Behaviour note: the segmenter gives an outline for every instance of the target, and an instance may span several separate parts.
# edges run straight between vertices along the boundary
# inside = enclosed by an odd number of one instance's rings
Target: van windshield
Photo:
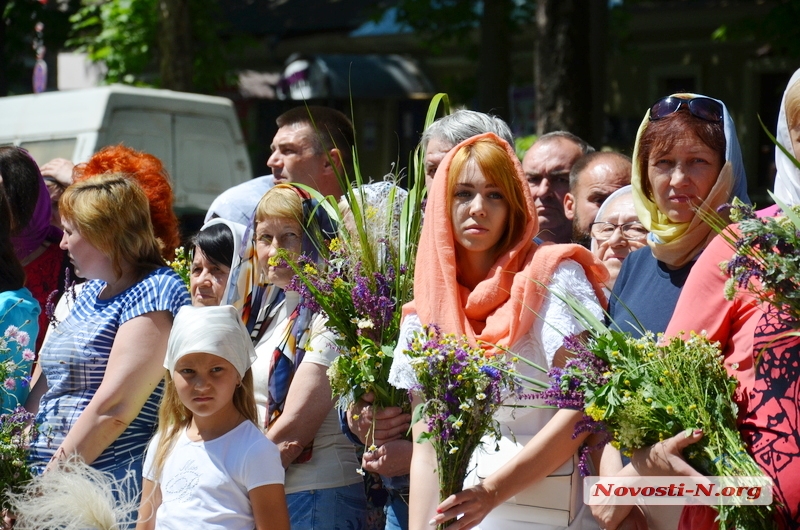
[[[19,146],[26,149],[38,164],[42,165],[55,158],[64,158],[72,161],[77,138],[69,138],[37,141],[23,142]]]

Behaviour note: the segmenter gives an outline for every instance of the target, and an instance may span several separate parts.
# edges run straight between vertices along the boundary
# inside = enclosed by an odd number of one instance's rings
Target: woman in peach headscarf
[[[572,295],[601,317],[600,304],[605,302],[600,285],[609,273],[586,249],[576,245],[539,245],[532,240],[538,228],[533,202],[518,160],[507,143],[490,133],[471,138],[455,147],[440,165],[427,203],[415,274],[415,300],[407,306],[390,379],[397,387],[412,388],[417,382],[404,350],[410,337],[424,325],[438,324],[444,333],[466,335],[473,344],[496,344],[545,367],[564,363],[563,334],[583,331],[562,300],[549,296],[548,288]],[[526,506],[503,504],[572,459],[587,435],[572,436],[582,413],[572,410],[504,409],[498,416],[503,436],[500,455],[491,455],[492,464],[481,460],[487,456],[476,452],[476,469],[485,478],[479,482],[474,471],[465,482],[466,489],[436,506],[435,452],[430,444],[414,444],[411,469],[410,529],[422,529],[464,514],[451,528],[459,530],[481,524],[481,528],[548,528],[567,525],[535,525],[536,517]],[[587,510],[582,509],[569,528],[597,528]],[[423,421],[413,426],[415,440],[425,428]],[[523,368],[524,375],[545,379],[544,374]],[[530,440],[516,457],[516,441]],[[486,476],[486,468],[498,468]]]

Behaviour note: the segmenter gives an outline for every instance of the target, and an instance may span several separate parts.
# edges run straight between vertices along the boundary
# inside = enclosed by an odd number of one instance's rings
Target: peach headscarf
[[[547,293],[547,286],[560,262],[571,258],[583,267],[599,299],[604,306],[606,302],[601,285],[608,277],[608,271],[588,250],[578,245],[566,244],[536,244],[533,239],[538,230],[538,221],[531,194],[520,164],[512,148],[503,140],[490,132],[464,141],[449,152],[438,168],[428,198],[416,262],[414,284],[415,299],[403,307],[404,316],[415,311],[423,324],[438,324],[443,332],[466,336],[473,345],[511,347],[531,328]],[[487,138],[498,143],[505,149],[515,165],[527,208],[527,223],[516,244],[508,251],[499,257],[486,276],[472,291],[458,283],[455,247],[451,218],[446,199],[449,168],[454,155],[462,147]]]

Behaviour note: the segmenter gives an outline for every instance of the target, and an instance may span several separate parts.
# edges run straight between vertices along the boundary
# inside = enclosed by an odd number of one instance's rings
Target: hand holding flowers
[[[659,475],[670,469],[676,474],[719,476],[763,476],[762,472],[745,449],[737,428],[737,408],[731,397],[738,384],[726,371],[720,359],[719,346],[694,333],[688,341],[677,338],[666,339],[649,335],[637,340],[620,332],[594,327],[594,337],[586,344],[567,338],[564,345],[577,356],[563,368],[551,370],[552,388],[542,394],[547,403],[584,412],[584,420],[578,430],[605,431],[612,444],[630,454],[632,450],[648,447],[648,453],[635,453],[634,460],[645,474],[650,467]],[[718,506],[721,528],[753,529],[773,527],[769,506]],[[691,468],[680,459],[681,449]]]
[[[513,363],[503,355],[490,355],[483,349],[470,346],[465,338],[442,334],[436,326],[428,326],[415,336],[406,352],[418,383],[413,389],[423,401],[414,411],[412,422],[423,421],[427,428],[416,441],[420,443],[431,442],[436,455],[440,497],[442,501],[461,491],[472,453],[481,444],[482,436],[489,435],[499,440],[499,426],[494,417],[495,412],[507,397],[519,394],[521,389],[513,375]],[[454,522],[450,521],[439,524],[442,529]]]

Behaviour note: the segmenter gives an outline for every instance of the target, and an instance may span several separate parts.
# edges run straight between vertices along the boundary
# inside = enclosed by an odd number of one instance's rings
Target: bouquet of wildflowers
[[[27,458],[31,433],[26,430],[32,423],[34,416],[16,403],[16,397],[10,393],[19,385],[28,386],[30,379],[27,369],[21,369],[11,356],[12,348],[16,349],[25,363],[34,361],[34,352],[27,348],[30,341],[28,333],[13,325],[7,327],[0,341],[0,378],[3,390],[2,401],[6,410],[14,406],[13,412],[0,415],[0,505],[3,509],[8,507],[6,491],[19,492],[23,485],[31,479],[31,473],[27,463]]]
[[[30,438],[36,433],[30,432],[36,428],[33,424],[34,415],[28,412],[21,406],[15,409],[12,413],[0,415],[0,505],[4,508],[8,508],[8,502],[6,492],[18,493],[32,477],[27,461]]]
[[[471,456],[485,435],[492,435],[498,440],[500,436],[499,425],[494,418],[494,413],[507,397],[520,395],[521,388],[514,376],[513,363],[506,355],[492,355],[480,348],[471,347],[464,336],[460,339],[452,335],[443,335],[436,326],[428,326],[415,336],[406,352],[410,357],[418,383],[412,390],[419,393],[424,401],[414,410],[412,424],[424,419],[428,429],[416,442],[432,442],[437,457],[440,497],[442,501],[451,495],[461,491]],[[453,520],[439,526],[448,526]]]
[[[777,217],[758,218],[752,208],[735,198],[730,208],[730,218],[739,225],[729,227],[715,218],[707,220],[734,249],[734,257],[720,266],[730,276],[726,283],[725,295],[728,300],[734,299],[737,289],[746,289],[759,300],[770,304],[778,310],[778,317],[796,328],[800,320],[800,206],[789,207],[773,196],[783,212]]]
[[[334,396],[339,397],[339,407],[344,409],[369,391],[375,395],[373,404],[378,407],[399,406],[408,407],[408,393],[395,388],[387,382],[398,338],[403,305],[413,299],[414,266],[421,228],[425,192],[423,154],[418,148],[411,160],[412,170],[408,193],[397,185],[403,178],[399,173],[389,176],[386,182],[366,184],[360,174],[357,151],[354,147],[355,175],[337,175],[344,194],[340,202],[321,196],[313,189],[299,185],[318,200],[319,204],[340,227],[339,236],[320,249],[323,264],[313,263],[303,258],[297,261],[288,260],[296,275],[288,289],[300,292],[306,305],[324,313],[328,317],[327,326],[338,335],[340,353],[328,372]],[[446,94],[439,94],[432,100],[425,126],[433,122],[440,100],[448,107]]]
[[[185,247],[181,246],[175,249],[175,259],[166,262],[180,277],[188,288],[190,284],[191,270],[192,260],[190,255],[186,252]]]
[[[562,368],[551,369],[551,388],[539,395],[550,405],[584,411],[584,417],[575,432],[589,431],[607,433],[602,445],[608,442],[625,452],[651,445],[680,433],[700,428],[704,433],[703,439],[684,450],[684,456],[695,469],[707,476],[735,477],[764,475],[746,449],[737,428],[737,407],[732,398],[738,382],[728,375],[721,360],[719,344],[710,342],[705,336],[694,334],[686,341],[679,338],[666,339],[648,334],[637,340],[628,334],[610,330],[596,319],[589,327],[593,336],[585,343],[573,336],[565,339],[564,346],[575,356]],[[736,506],[718,506],[720,528],[747,530],[773,528],[770,506]],[[589,451],[599,447],[584,448],[581,457],[585,474],[585,459]]]

